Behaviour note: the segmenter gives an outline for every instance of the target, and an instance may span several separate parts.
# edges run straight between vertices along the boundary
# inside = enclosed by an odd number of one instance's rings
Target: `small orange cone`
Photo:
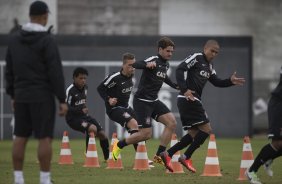
[[[238,180],[247,180],[247,177],[245,175],[246,168],[247,170],[252,164],[254,160],[253,155],[252,149],[249,137],[247,136],[245,136],[244,139],[243,150],[242,154],[242,158],[240,166],[240,171]]]
[[[171,165],[173,169],[173,172],[169,172],[171,171],[167,170],[166,173],[185,173],[182,166],[180,162],[178,162],[178,160],[180,156],[180,151],[177,151],[172,157],[171,161]],[[171,142],[170,147],[174,146],[178,141],[177,139],[177,135],[175,134],[173,134],[171,140]]]
[[[150,170],[150,168],[148,162],[148,157],[146,148],[145,143],[145,141],[141,141],[143,142],[139,142],[138,145],[136,154],[135,159],[134,168],[132,169],[137,170]]]
[[[109,158],[107,162],[107,168],[105,169],[123,169],[123,167],[121,159],[121,155],[118,156],[118,160],[116,161],[113,160],[112,155],[113,146],[115,142],[117,139],[117,135],[118,134],[114,133],[112,135],[111,147],[110,148]]]
[[[74,164],[73,161],[70,147],[69,142],[68,132],[66,131],[64,131],[64,132],[61,145],[60,156],[59,161],[58,163],[63,165],[64,164]]]
[[[91,131],[89,140],[88,145],[88,147],[86,155],[85,163],[84,163],[83,167],[100,167],[99,163],[97,150],[96,147],[95,137],[93,131],[92,133]]]
[[[220,172],[219,162],[218,158],[216,145],[215,136],[216,135],[212,134],[210,136],[210,140],[208,145],[208,149],[207,156],[205,161],[205,165],[203,173],[201,176],[222,176],[222,174]]]

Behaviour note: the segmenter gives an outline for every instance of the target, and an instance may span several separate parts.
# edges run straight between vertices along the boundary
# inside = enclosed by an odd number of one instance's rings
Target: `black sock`
[[[193,142],[191,144],[185,152],[184,154],[186,157],[186,159],[190,159],[194,151],[200,147],[200,145],[202,145],[205,141],[208,138],[209,134],[200,130],[199,131],[194,138]]]
[[[177,151],[181,150],[189,145],[193,140],[193,139],[190,134],[186,134],[186,135],[182,137],[180,141],[178,142],[173,146],[169,149],[167,151],[169,156],[172,157]]]
[[[136,153],[137,151],[138,143],[134,144],[133,145],[133,146],[135,150]]]
[[[157,156],[159,156],[162,151],[163,153],[166,149],[166,147],[161,145],[159,145],[159,147],[156,153]]]
[[[104,156],[104,160],[107,160],[109,157],[109,144],[108,139],[103,139],[105,140],[100,140],[100,146],[102,149],[103,154]]]
[[[88,149],[88,145],[89,139],[90,137],[88,133],[86,133],[86,153]]]
[[[275,155],[274,155],[272,159],[274,160],[276,158],[282,156],[282,149],[281,149],[277,151]]]
[[[249,170],[250,172],[255,171],[253,172],[257,172],[261,165],[263,165],[267,160],[272,159],[277,155],[277,151],[273,149],[271,145],[269,144],[268,144],[264,146],[259,153],[255,159]]]
[[[125,139],[122,140],[117,143],[119,144],[117,144],[120,149],[121,149],[126,146],[128,145],[125,140]]]

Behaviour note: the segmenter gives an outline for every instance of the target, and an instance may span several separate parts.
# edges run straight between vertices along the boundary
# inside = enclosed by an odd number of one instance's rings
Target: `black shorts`
[[[126,108],[122,107],[114,107],[109,111],[108,115],[110,119],[116,122],[128,130],[129,130],[127,126],[126,126],[129,121],[134,118],[135,120],[136,118],[136,116],[134,110],[130,107]]]
[[[15,122],[14,135],[21,137],[29,137],[33,132],[35,138],[40,139],[48,137],[53,138],[53,134],[55,121],[55,102],[53,98],[47,101],[41,102],[24,103],[18,102],[15,103]]]
[[[184,97],[180,97],[178,96],[177,100],[177,104],[179,111],[182,124],[184,130],[186,130],[194,126],[196,126],[200,124],[208,123],[209,121],[207,114],[202,105],[201,101],[197,100],[194,101],[188,100]]]
[[[136,114],[137,121],[140,128],[148,128],[152,127],[151,118],[155,119],[157,121],[159,116],[166,114],[171,112],[165,104],[158,100],[153,102],[148,102],[140,100],[141,99],[134,98],[133,103],[133,107]]]
[[[269,129],[269,133],[268,137],[272,139],[277,139],[281,140],[282,138],[282,100],[276,97],[272,96],[268,104],[268,111]]]
[[[103,130],[102,126],[92,117],[90,116],[84,116],[80,118],[75,118],[67,121],[67,124],[73,129],[79,131],[83,133],[87,133],[90,126],[91,125],[95,125],[97,128],[97,132],[101,131],[102,130]]]

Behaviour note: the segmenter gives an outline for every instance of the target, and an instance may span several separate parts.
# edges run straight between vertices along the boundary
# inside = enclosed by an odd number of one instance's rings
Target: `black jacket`
[[[49,99],[55,95],[62,104],[65,100],[64,83],[64,79],[61,61],[58,49],[56,43],[48,31],[28,31],[21,29],[16,33],[12,34],[9,43],[6,56],[6,69],[5,73],[6,81],[6,92],[17,102],[41,102]]]
[[[122,74],[121,70],[120,72],[113,73],[106,77],[103,81],[97,88],[98,92],[105,102],[106,108],[108,113],[113,107],[115,107],[119,106],[127,108],[130,95],[133,89],[133,83],[132,78],[133,76],[128,77]],[[110,98],[117,98],[117,104],[114,106],[110,106],[108,102],[109,97]]]
[[[82,110],[84,108],[86,108],[87,88],[88,89],[87,85],[80,89],[73,84],[72,84],[67,88],[66,93],[67,99],[66,97],[66,102],[68,105],[68,111],[66,116],[66,120],[69,121],[73,120],[74,119],[80,119],[84,117],[85,117],[89,116],[85,114]]]

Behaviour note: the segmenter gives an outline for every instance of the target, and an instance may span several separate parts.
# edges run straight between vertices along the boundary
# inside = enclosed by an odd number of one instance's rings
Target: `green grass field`
[[[52,178],[55,184],[98,183],[120,184],[124,183],[131,184],[131,183],[142,184],[156,183],[163,184],[189,183],[196,184],[203,184],[207,183],[214,184],[226,184],[233,183],[238,184],[240,183],[245,184],[249,182],[245,181],[238,181],[243,143],[243,139],[216,139],[218,154],[222,177],[207,177],[199,176],[202,174],[207,151],[208,139],[203,146],[196,151],[192,158],[194,165],[197,169],[197,173],[195,174],[190,173],[185,170],[186,174],[167,174],[163,166],[157,165],[149,171],[136,171],[132,169],[135,156],[134,150],[132,146],[126,147],[121,154],[124,168],[123,170],[114,170],[104,169],[108,166],[103,162],[101,150],[99,145],[99,141],[96,141],[101,168],[85,168],[81,166],[84,164],[84,149],[85,145],[84,140],[70,140],[70,145],[74,162],[74,165],[61,165],[57,164],[59,157],[61,140],[54,140],[53,145]],[[36,157],[36,151],[37,143],[35,140],[31,140],[28,144],[25,160],[24,173],[26,184],[35,184],[39,182],[39,178],[38,165]],[[11,141],[0,141],[0,184],[9,184],[13,182],[13,177],[11,157]],[[279,158],[273,163],[274,176],[272,177],[267,176],[262,167],[258,173],[258,175],[263,183],[274,184],[282,184],[282,178],[281,171],[282,169],[281,158]],[[255,157],[262,146],[266,144],[267,140],[264,138],[251,139],[252,149]],[[149,158],[152,158],[158,146],[159,140],[148,140],[146,145]]]

